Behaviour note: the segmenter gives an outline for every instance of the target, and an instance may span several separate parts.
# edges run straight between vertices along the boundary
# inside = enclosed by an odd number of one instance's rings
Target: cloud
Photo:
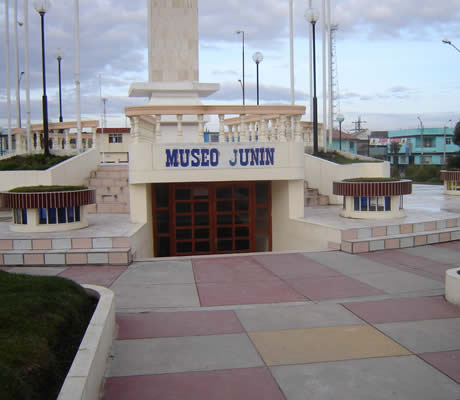
[[[126,97],[130,82],[147,80],[147,17],[146,0],[80,0],[80,46],[81,52],[80,69],[83,113],[98,114],[99,78],[101,74],[103,95],[115,100],[109,101],[114,113],[123,114],[123,106],[133,101]],[[387,0],[381,3],[370,0],[334,0],[334,12],[340,25],[339,39],[364,35],[371,38],[383,38],[406,37],[418,39],[434,37],[455,39],[460,36],[460,0],[439,1],[425,0]],[[249,46],[262,48],[276,56],[281,46],[285,47],[288,34],[288,0],[228,0],[224,2],[212,0],[200,0],[199,5],[201,46],[222,53],[228,51],[228,46],[242,40],[235,34],[235,29],[244,29]],[[57,77],[57,62],[54,55],[57,48],[63,48],[65,53],[62,63],[62,80],[65,97],[64,108],[70,116],[73,112],[74,98],[75,61],[73,35],[73,2],[55,1],[45,17],[46,37],[46,66],[50,114],[55,114],[58,82]],[[41,117],[41,73],[40,19],[29,1],[30,51],[30,80],[32,92],[32,118],[38,121]],[[401,84],[381,93],[343,93],[341,99],[369,101],[379,95],[397,98],[407,98],[414,95],[414,91]],[[289,102],[289,91],[287,87],[261,86],[261,99],[265,102]],[[241,89],[235,79],[234,84],[224,83],[221,90],[209,99],[217,101],[238,101],[241,97]],[[303,16],[306,1],[294,0],[295,33],[299,37],[306,38],[307,26]],[[15,75],[13,57],[12,1],[10,4],[10,24],[11,40],[10,65],[12,108],[14,114],[14,87]],[[0,96],[5,99],[5,62],[0,62]],[[23,26],[19,31],[21,71],[24,63],[22,44]],[[255,86],[248,85],[247,95],[249,100],[255,101]],[[0,103],[0,120],[6,121],[6,109],[3,99]],[[5,52],[2,28],[0,44],[0,59],[4,60]],[[216,76],[233,73],[223,68],[212,71]],[[0,21],[3,29],[5,19],[4,7],[0,7]],[[19,19],[23,20],[22,1],[18,1],[19,6]],[[298,91],[295,96],[301,101],[307,96]],[[318,6],[320,0],[313,0]]]
[[[290,103],[290,90],[291,89],[279,86],[265,85],[259,85],[259,99],[261,105],[270,103],[281,104],[285,104]],[[227,101],[231,102],[236,101],[242,101],[242,90],[241,86],[237,81],[236,83],[230,82],[223,82],[221,86],[220,90],[208,98],[208,102],[217,101]],[[255,83],[246,83],[245,88],[245,95],[247,104],[251,103],[255,105],[257,97],[257,88]],[[296,91],[295,93],[296,101],[305,103],[306,93],[302,91]]]

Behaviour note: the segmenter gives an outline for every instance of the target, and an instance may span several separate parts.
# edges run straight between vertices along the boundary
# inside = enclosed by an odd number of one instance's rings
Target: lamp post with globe
[[[256,64],[256,68],[257,82],[256,86],[257,88],[257,105],[259,105],[259,66],[260,62],[262,62],[264,58],[263,54],[261,52],[257,52],[253,54],[253,60]]]
[[[44,19],[46,12],[50,9],[51,5],[50,0],[36,0],[34,3],[35,10],[39,13],[41,20],[41,35],[42,57],[42,69],[43,91],[42,101],[43,117],[44,146],[44,155],[49,157],[49,141],[48,118],[48,111],[46,89],[46,80],[45,57],[45,44],[44,23]]]
[[[316,38],[315,33],[315,29],[316,23],[319,17],[319,11],[313,8],[309,8],[305,13],[305,17],[307,21],[311,23],[312,27],[312,48],[313,58],[312,62],[313,78],[313,133],[313,154],[318,154],[318,116],[317,105],[316,82],[316,51],[315,40]]]

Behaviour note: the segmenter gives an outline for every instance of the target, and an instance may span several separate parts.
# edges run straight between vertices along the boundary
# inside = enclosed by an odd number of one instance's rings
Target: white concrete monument
[[[205,97],[219,90],[219,84],[211,83],[199,83],[198,13],[198,0],[147,0],[148,6],[148,60],[149,82],[133,83],[129,90],[129,97],[148,97],[151,105],[201,105],[200,97]]]

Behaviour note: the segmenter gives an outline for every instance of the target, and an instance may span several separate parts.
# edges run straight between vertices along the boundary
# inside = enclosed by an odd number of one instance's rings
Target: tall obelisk
[[[148,82],[132,84],[129,91],[130,97],[148,97],[151,104],[173,104],[177,105],[200,104],[199,98],[208,96],[219,89],[219,84],[207,84],[199,82],[198,4],[198,0],[147,0],[148,10]]]

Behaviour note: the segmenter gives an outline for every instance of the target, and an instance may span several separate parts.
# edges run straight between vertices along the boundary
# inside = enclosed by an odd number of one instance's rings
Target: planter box
[[[96,400],[100,398],[100,393],[102,386],[107,361],[115,332],[115,316],[114,293],[110,290],[103,287],[91,285],[82,285],[87,291],[99,299],[97,306],[94,312],[76,355],[58,396],[58,400]]]
[[[92,204],[96,202],[96,193],[95,189],[86,189],[82,190],[74,190],[54,192],[43,192],[29,193],[7,192],[0,193],[1,200],[0,203],[3,207],[12,209],[13,218],[13,222],[10,226],[10,230],[17,232],[53,232],[66,231],[83,228],[88,226],[87,215],[87,205]]]
[[[347,181],[333,182],[333,194],[344,196],[342,216],[347,218],[368,219],[377,219],[400,218],[405,216],[403,205],[402,196],[412,192],[412,181],[408,180],[392,181],[371,181],[348,182]]]
[[[454,171],[442,170],[440,174],[440,179],[444,182],[444,186],[445,194],[456,195],[460,195],[460,171]]]

